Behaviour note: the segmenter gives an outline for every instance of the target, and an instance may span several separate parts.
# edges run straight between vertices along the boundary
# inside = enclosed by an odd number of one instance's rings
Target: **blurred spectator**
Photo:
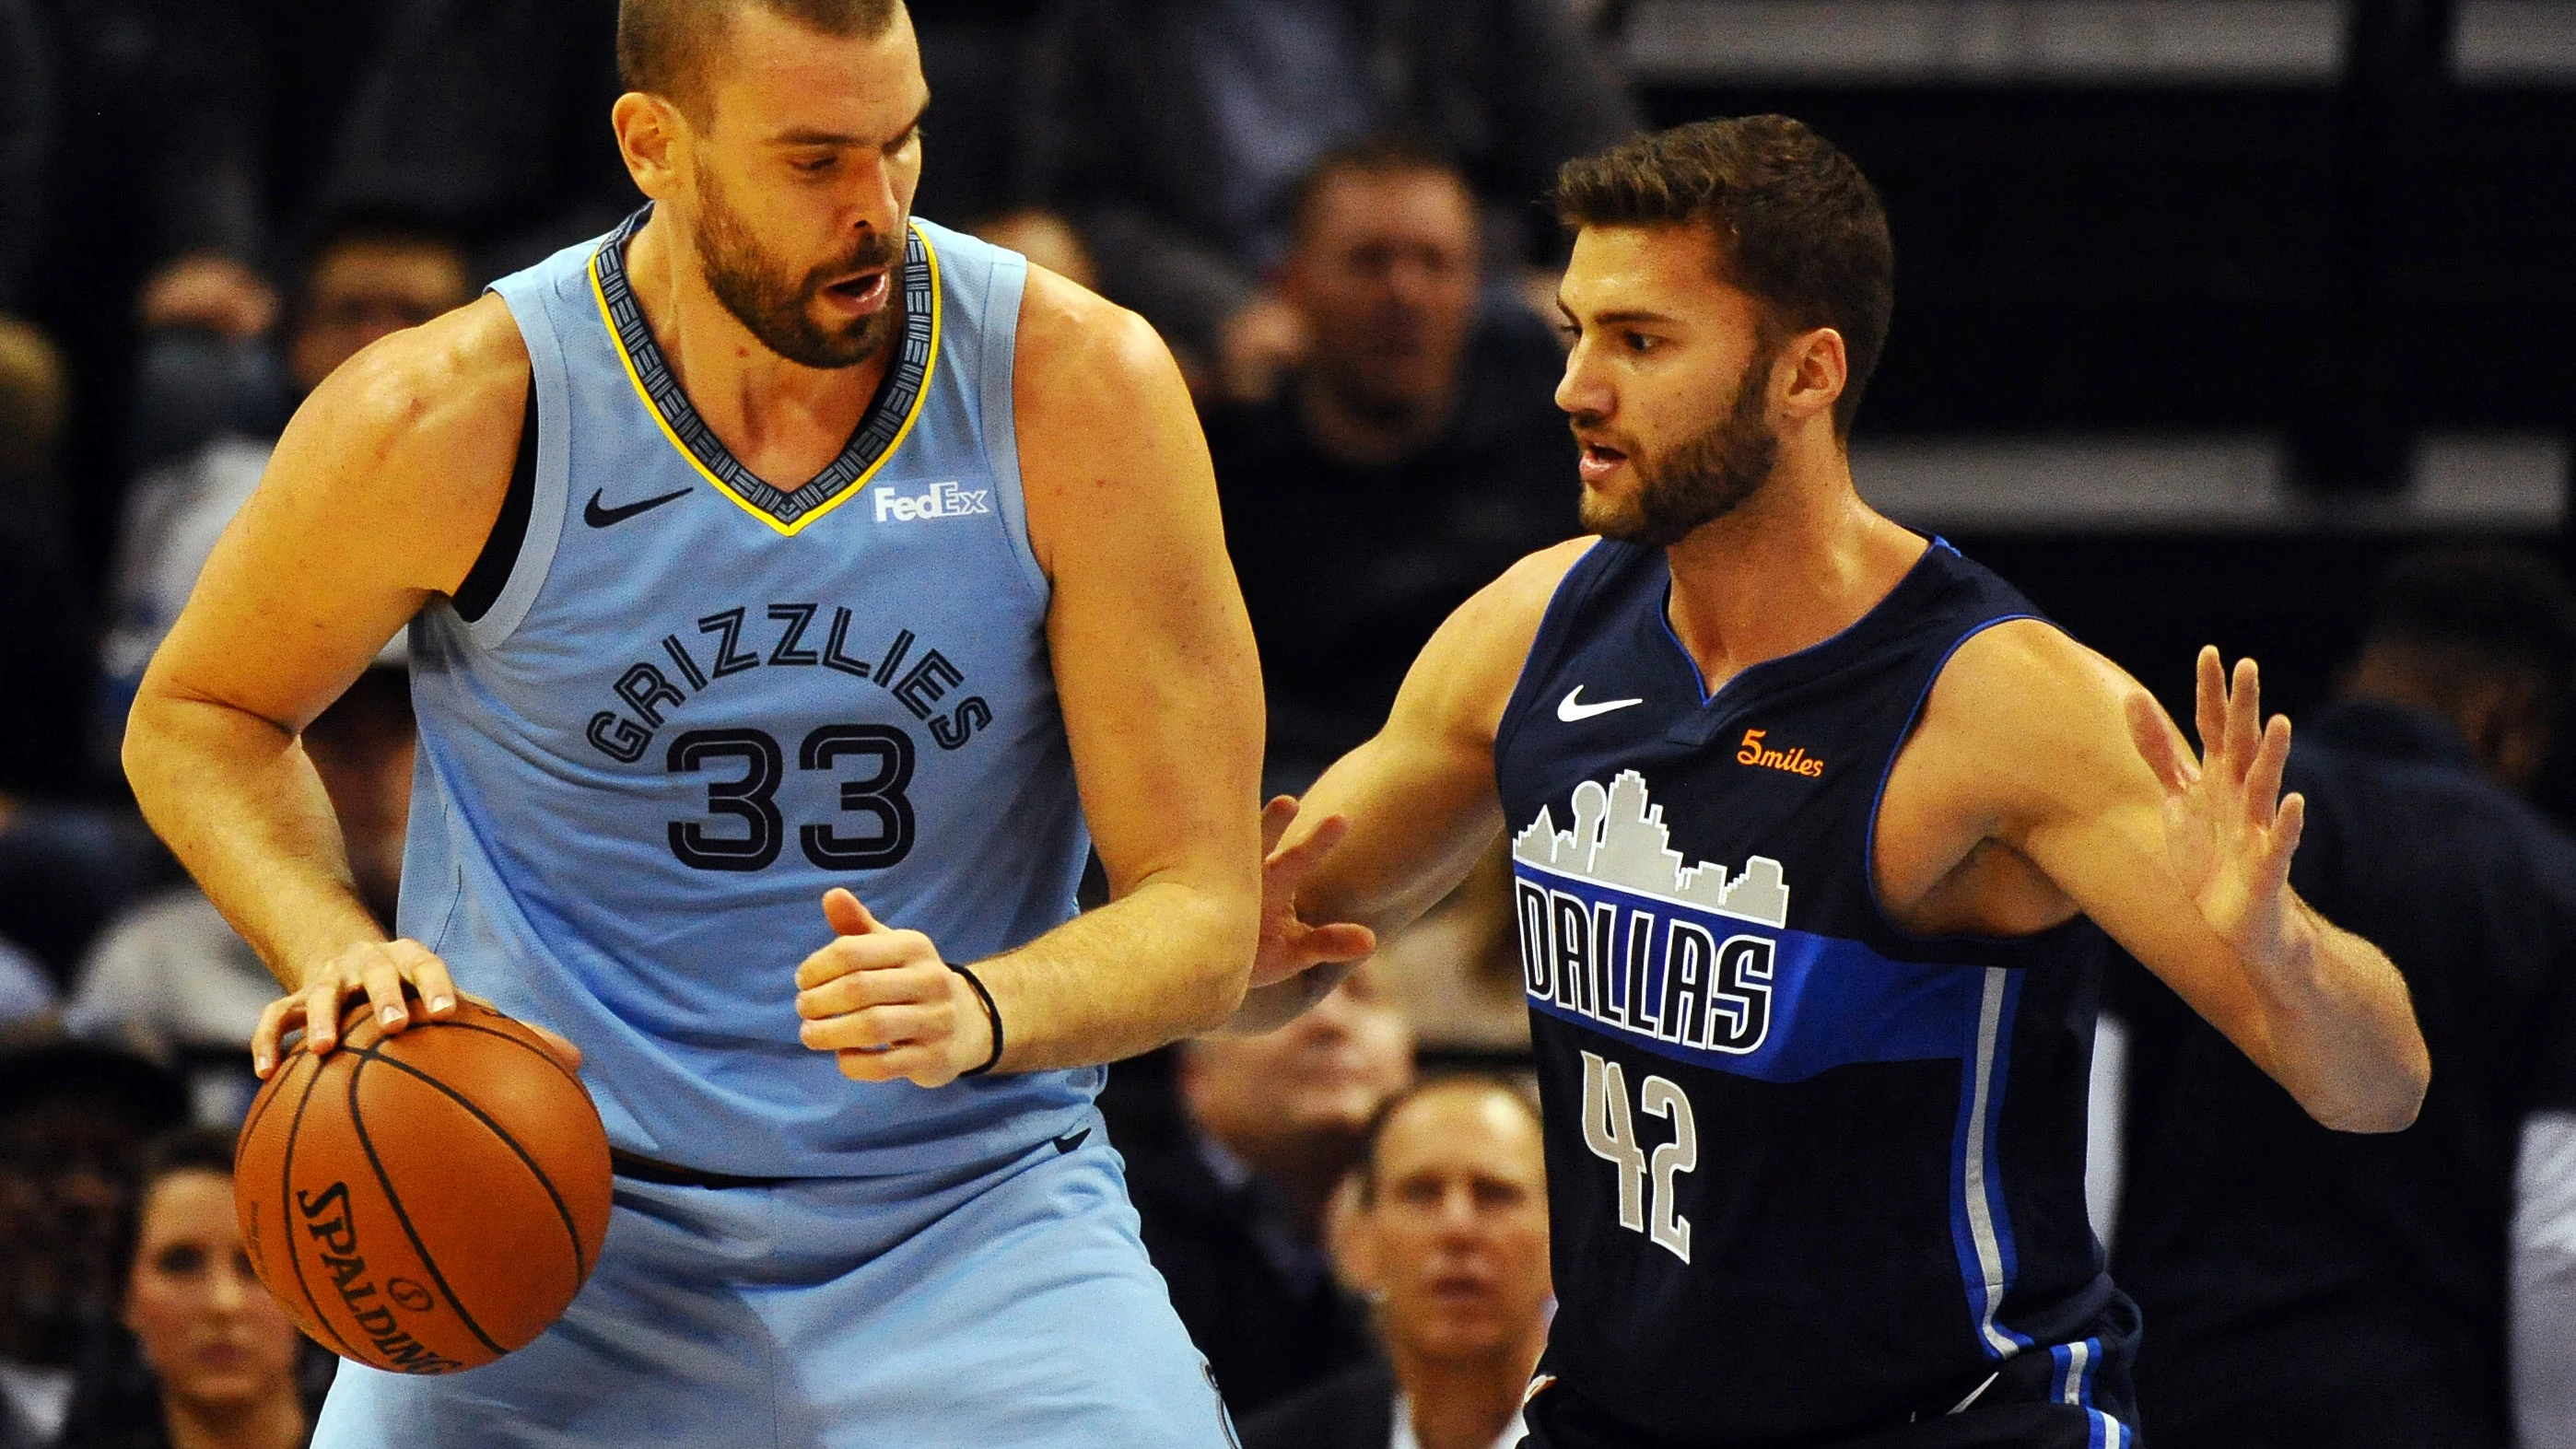
[[[1097,267],[1080,235],[1061,214],[1039,208],[1021,208],[984,220],[970,222],[960,228],[980,239],[1011,250],[1085,288],[1097,290],[1099,283]]]
[[[1545,1341],[1550,1304],[1548,1220],[1542,1137],[1536,1113],[1526,1096],[1497,1081],[1457,1078],[1424,1087],[1389,1104],[1381,1113],[1358,1171],[1356,1205],[1337,1237],[1347,1273],[1370,1299],[1389,1361],[1356,1368],[1276,1404],[1243,1426],[1244,1449],[1511,1449],[1526,1432],[1518,1411]]]
[[[1370,1122],[1383,1104],[1412,1080],[1412,1048],[1409,1027],[1381,999],[1365,967],[1298,1021],[1266,1037],[1201,1039],[1184,1044],[1176,1075],[1187,1125],[1168,1142],[1122,1142],[1145,1245],[1171,1290],[1174,1306],[1205,1355],[1229,1406],[1239,1417],[1368,1356],[1366,1315],[1334,1280],[1322,1227],[1336,1185],[1359,1158]]]
[[[364,80],[323,193],[327,204],[390,204],[434,218],[469,238],[481,274],[498,276],[611,227],[642,203],[615,145],[608,114],[621,89],[615,55],[616,0],[402,0],[376,70]],[[914,8],[927,76],[936,99],[918,210],[934,219],[957,222],[1011,211],[1025,190],[1012,179],[1011,124],[1023,91],[1015,5],[942,0]]]
[[[0,796],[59,792],[78,771],[66,768],[63,745],[77,736],[78,705],[91,675],[84,642],[89,626],[70,530],[69,501],[57,463],[68,399],[63,357],[45,335],[15,319],[0,317],[0,615],[12,623],[0,636],[0,730]]]
[[[57,992],[50,976],[35,959],[5,941],[0,941],[0,1030],[40,1017],[54,1009]]]
[[[179,1123],[186,1110],[178,1082],[138,1058],[92,1046],[51,1041],[0,1054],[0,1241],[8,1250],[0,1253],[0,1449],[33,1449],[54,1443],[69,1409],[77,1365],[95,1349],[114,1321],[120,1278],[118,1244],[141,1148],[154,1134]]]
[[[2134,967],[2121,987],[2133,1033],[2127,1169],[2116,1270],[2152,1324],[2136,1375],[2146,1430],[2160,1449],[2267,1449],[2271,1446],[2503,1448],[2514,1442],[2517,1398],[2526,1446],[2576,1444],[2576,848],[2515,794],[2545,754],[2576,677],[2576,613],[2563,583],[2537,558],[2479,550],[2413,556],[2392,570],[2338,704],[2301,723],[2287,784],[2307,797],[2307,824],[2291,882],[2318,911],[2382,946],[2405,976],[2435,1063],[2419,1122],[2402,1135],[2358,1136],[2325,1131],[2220,1035]],[[2522,1376],[2509,1393],[2509,1346]]]
[[[1616,143],[1642,124],[1608,53],[1563,0],[1054,0],[1041,30],[1028,164],[1037,196],[1072,213],[1101,260],[1109,296],[1143,312],[1208,376],[1253,372],[1296,349],[1295,331],[1259,280],[1288,247],[1295,185],[1328,150],[1363,134],[1396,128],[1423,134],[1461,160],[1484,207],[1497,265],[1508,270],[1555,240],[1535,207],[1563,160]]]
[[[275,439],[228,433],[138,482],[126,500],[110,593],[111,626],[102,649],[103,684],[95,752],[101,761],[115,760],[125,717],[151,656],[185,604],[216,541],[263,475]],[[357,351],[392,332],[419,325],[472,299],[473,287],[462,247],[451,235],[395,212],[353,211],[322,230],[295,283],[291,324],[284,348],[297,402]]]
[[[1571,535],[1577,486],[1566,419],[1553,400],[1564,357],[1545,327],[1516,306],[1479,310],[1480,240],[1465,176],[1433,154],[1400,139],[1372,139],[1331,153],[1298,190],[1293,245],[1278,270],[1281,293],[1314,343],[1309,358],[1270,402],[1213,408],[1206,419],[1234,556],[1260,643],[1271,706],[1273,759],[1325,764],[1375,731],[1416,652],[1449,611],[1523,554]]]
[[[1371,962],[1389,998],[1415,1027],[1418,1053],[1425,1064],[1473,1062],[1483,1069],[1533,1072],[1530,1024],[1516,914],[1511,904],[1511,872],[1507,842],[1499,837],[1456,889],[1417,922],[1385,936]]]
[[[248,345],[274,314],[276,300],[259,271],[270,233],[260,188],[256,141],[264,73],[243,0],[33,0],[49,45],[57,114],[43,230],[23,306],[63,346],[69,357],[74,411],[67,463],[84,486],[74,495],[84,583],[95,575],[94,544],[105,537],[126,459],[140,328],[183,328],[208,339],[218,358]]]
[[[238,1123],[256,1088],[246,1051],[260,1014],[281,990],[262,962],[193,883],[184,882],[139,905],[109,928],[83,966],[63,1015],[64,1028],[77,1036],[138,1051],[187,1074],[200,1122]],[[414,760],[415,729],[406,673],[400,666],[371,668],[309,726],[302,738],[339,818],[360,897],[388,925],[395,919]]]
[[[0,309],[16,309],[47,209],[45,187],[59,122],[52,56],[33,0],[0,0]]]
[[[310,1345],[256,1277],[240,1234],[233,1193],[233,1135],[193,1127],[156,1139],[145,1151],[123,1257],[122,1351],[85,1370],[63,1435],[67,1449],[292,1449],[304,1443],[313,1418],[312,1379],[327,1383],[329,1360]]]

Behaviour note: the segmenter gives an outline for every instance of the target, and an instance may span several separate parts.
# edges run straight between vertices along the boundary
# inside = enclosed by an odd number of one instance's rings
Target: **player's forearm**
[[[1116,902],[1085,914],[1019,950],[972,967],[993,994],[1004,1027],[1006,1051],[999,1070],[1020,1073],[1118,1061],[1221,1025],[1243,1000],[1257,933],[1256,900],[1250,888],[1219,888],[1178,881],[1155,881],[1141,886]]]
[[[2295,898],[2291,904],[2298,921],[2298,944],[2280,970],[2251,972],[2263,1004],[2271,1072],[2318,1122],[2337,1131],[2394,1132],[2412,1125],[2429,1081],[2430,1062],[2402,976],[2374,945],[2328,922]]]
[[[270,722],[220,704],[174,697],[147,687],[129,721],[123,753],[125,768],[146,819],[282,983],[294,988],[307,964],[331,959],[351,945],[386,938],[356,893],[339,824],[317,773],[296,739]]]

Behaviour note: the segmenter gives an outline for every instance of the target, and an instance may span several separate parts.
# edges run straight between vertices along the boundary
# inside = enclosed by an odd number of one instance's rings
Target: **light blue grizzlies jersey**
[[[793,493],[750,475],[699,418],[655,345],[624,273],[624,250],[650,209],[617,232],[496,283],[532,354],[538,441],[525,542],[495,603],[471,623],[441,599],[413,624],[411,657],[421,742],[400,928],[446,957],[463,988],[573,1038],[616,1146],[706,1171],[752,1176],[868,1176],[992,1158],[1068,1133],[1086,1119],[1099,1069],[967,1080],[936,1091],[852,1082],[798,1041],[794,968],[831,937],[818,901],[831,886],[850,887],[884,923],[925,932],[951,961],[970,962],[1019,946],[1070,918],[1088,844],[1044,634],[1050,591],[1026,537],[1013,409],[1014,338],[1027,266],[1019,256],[916,220],[904,269],[902,334],[888,377],[842,456]]]

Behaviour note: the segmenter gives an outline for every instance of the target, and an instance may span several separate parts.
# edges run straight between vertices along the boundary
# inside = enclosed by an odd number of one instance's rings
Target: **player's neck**
[[[1926,541],[1873,511],[1857,496],[1844,455],[1838,448],[1820,457],[1783,456],[1778,472],[1738,511],[1703,527],[1667,550],[1673,576],[1668,618],[1712,693],[1746,668],[1820,644],[1857,622],[1892,591],[1926,548]]]
[[[172,1449],[294,1449],[303,1442],[306,1426],[304,1410],[291,1381],[278,1392],[251,1403],[217,1409],[171,1402],[166,1405],[166,1420]]]
[[[766,482],[792,492],[841,455],[869,406],[891,362],[891,349],[847,369],[814,369],[779,356],[743,326],[712,292],[696,254],[660,208],[628,245],[628,278],[657,346],[700,417],[741,463]]]
[[[1458,390],[1455,380],[1436,394],[1403,402],[1373,405],[1360,399],[1357,389],[1339,385],[1312,367],[1295,377],[1293,402],[1311,440],[1325,455],[1349,466],[1365,468],[1390,467],[1401,463],[1435,442],[1447,428],[1454,413]]]
[[[1510,1345],[1491,1354],[1466,1358],[1429,1356],[1402,1342],[1389,1342],[1389,1354],[1406,1393],[1416,1441],[1425,1449],[1489,1449],[1518,1409],[1539,1354],[1540,1342]]]

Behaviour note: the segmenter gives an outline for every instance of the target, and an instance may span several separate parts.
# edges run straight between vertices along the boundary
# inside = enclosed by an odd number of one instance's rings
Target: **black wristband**
[[[1004,1031],[998,1008],[990,991],[975,973],[963,965],[950,963],[950,969],[965,979],[981,1001],[991,1026],[992,1040],[991,1053],[982,1064],[960,1074],[961,1078],[982,1076],[990,1073],[998,1064],[1003,1056],[1005,1044]]]

